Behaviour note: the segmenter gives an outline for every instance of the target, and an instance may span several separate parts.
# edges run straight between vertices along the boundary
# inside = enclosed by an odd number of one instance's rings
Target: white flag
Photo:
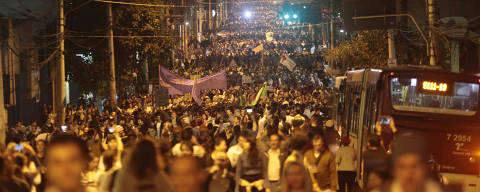
[[[286,67],[291,71],[293,71],[296,65],[296,63],[291,59],[287,56],[285,55],[283,55],[281,60],[280,63]]]
[[[273,41],[273,37],[274,33],[272,32],[267,32],[266,34],[265,32],[266,38],[266,40],[270,42],[271,41]]]

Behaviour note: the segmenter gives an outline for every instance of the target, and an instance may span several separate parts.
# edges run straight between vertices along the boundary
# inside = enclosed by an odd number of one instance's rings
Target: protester
[[[200,161],[196,157],[190,156],[182,156],[176,158],[173,162],[171,169],[170,176],[173,185],[173,189],[178,192],[207,192],[206,185],[205,185],[207,178],[207,172],[203,168]]]
[[[385,182],[390,179],[389,165],[390,163],[390,157],[381,146],[381,138],[378,136],[372,136],[368,139],[367,150],[363,153],[364,159],[364,169],[366,189],[368,190],[372,190],[381,186]]]
[[[338,150],[336,156],[337,169],[338,173],[339,189],[340,192],[353,192],[355,189],[356,166],[356,152],[354,148],[350,144],[350,137],[346,136],[342,138],[341,146]]]
[[[281,162],[284,162],[286,158],[286,154],[280,150],[280,136],[276,134],[271,134],[269,138],[269,149],[264,153],[266,157],[267,161],[267,163],[266,167],[267,171],[265,171],[266,175],[265,180],[265,185],[269,192],[280,192],[281,190],[280,185],[281,179],[281,175],[283,163]]]
[[[128,165],[119,172],[112,192],[117,192],[154,191],[171,191],[167,176],[163,171],[164,163],[162,157],[158,153],[156,148],[153,142],[147,139],[144,139],[137,144],[131,153],[130,159],[128,161]]]
[[[53,136],[52,138],[47,146],[45,157],[45,166],[48,171],[46,173],[46,177],[48,181],[48,185],[45,192],[83,192],[86,190],[84,185],[81,184],[82,172],[86,170],[88,165],[88,150],[83,141],[76,136],[64,134]]]
[[[442,190],[440,185],[428,176],[427,159],[428,161],[427,152],[427,147],[424,139],[421,137],[412,133],[405,133],[400,135],[393,141],[392,146],[393,180],[381,187],[378,191],[383,192],[405,191],[410,192],[441,192]]]
[[[305,163],[311,175],[312,179],[313,187],[315,191],[328,192],[336,191],[338,188],[338,179],[334,156],[326,147],[322,136],[317,134],[313,136],[312,142],[313,144],[313,149],[306,152],[305,155]]]
[[[288,163],[285,167],[283,171],[282,181],[282,192],[312,192],[312,186],[311,182],[310,177],[307,170],[303,165],[302,163],[293,161],[293,162]]]
[[[253,136],[249,136],[246,141],[243,145],[243,153],[239,156],[236,168],[236,175],[235,179],[236,183],[235,192],[250,192],[255,191],[259,192],[264,191],[265,175],[265,169],[266,161],[265,156],[261,154],[257,148],[255,139]]]

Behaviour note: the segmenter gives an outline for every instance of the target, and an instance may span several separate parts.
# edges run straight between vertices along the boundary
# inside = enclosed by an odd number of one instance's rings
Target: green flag
[[[239,97],[239,108],[243,108],[244,107],[247,105],[247,102],[243,93],[241,94],[239,93],[241,92],[238,93]]]
[[[250,102],[250,106],[255,106],[259,100],[261,96],[262,97],[266,97],[267,95],[267,90],[266,86],[267,84],[268,83],[264,82],[262,87],[257,94],[254,101],[251,104]]]

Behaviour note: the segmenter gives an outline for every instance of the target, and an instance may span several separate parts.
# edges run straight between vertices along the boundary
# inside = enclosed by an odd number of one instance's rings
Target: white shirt
[[[354,171],[356,170],[355,163],[355,151],[353,147],[349,146],[343,146],[339,148],[336,154],[336,161],[338,166],[337,170],[342,171]]]
[[[279,181],[280,179],[280,171],[281,167],[280,156],[280,151],[279,149],[275,150],[276,151],[270,149],[268,152],[268,157],[269,155],[268,162],[268,177],[269,181]]]
[[[206,153],[202,146],[194,145],[193,148],[193,154],[191,155],[196,156],[202,158],[205,154]],[[180,142],[176,144],[175,144],[171,151],[173,156],[178,157],[183,155],[183,153],[181,149],[181,142]]]
[[[264,116],[259,120],[258,124],[257,137],[258,138],[260,138],[263,134],[264,130],[265,132],[264,128],[266,123],[266,116]]]
[[[239,144],[236,144],[228,149],[227,154],[228,157],[233,168],[234,167],[235,167],[238,160],[238,158],[243,151],[243,150]]]
[[[286,122],[290,124],[292,124],[294,117],[295,116],[287,115],[286,118]]]

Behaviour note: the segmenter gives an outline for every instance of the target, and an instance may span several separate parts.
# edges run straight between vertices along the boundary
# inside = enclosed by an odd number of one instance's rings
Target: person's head
[[[184,141],[190,141],[192,139],[193,133],[191,128],[185,128],[181,133],[181,140]]]
[[[221,137],[216,137],[214,141],[215,143],[214,147],[215,151],[224,152],[227,150],[227,144],[225,139]]]
[[[247,142],[248,134],[245,132],[241,132],[239,136],[238,137],[237,142],[243,149],[243,145]]]
[[[116,136],[110,135],[108,136],[108,140],[107,144],[109,149],[112,150],[116,150],[118,145],[118,143],[115,137]]]
[[[322,151],[324,148],[324,144],[323,137],[319,134],[317,134],[313,136],[312,141],[313,149],[316,151]]]
[[[236,125],[240,124],[242,120],[240,116],[235,116],[234,119],[234,125]]]
[[[404,190],[405,191],[416,191],[421,190],[424,186],[425,182],[427,178],[427,172],[426,160],[427,162],[426,144],[421,136],[415,135],[411,133],[409,133],[398,136],[392,145],[392,153],[393,173],[394,181],[399,183]]]
[[[277,149],[280,147],[280,139],[279,135],[275,134],[271,134],[269,138],[269,143],[270,149],[276,150]]]
[[[129,158],[127,169],[138,179],[143,179],[147,177],[151,176],[158,172],[161,168],[161,163],[162,159],[159,156],[157,152],[153,142],[149,140],[145,139],[138,142],[131,153],[130,160]]]
[[[46,144],[45,140],[40,140],[42,139],[36,141],[36,152],[39,153],[44,152],[45,150]]]
[[[196,158],[192,156],[181,156],[174,159],[171,167],[170,176],[173,186],[177,192],[192,192],[203,191],[202,186],[206,180],[208,175],[203,168],[200,161]]]
[[[90,156],[90,160],[91,159],[88,164],[88,168],[89,172],[91,170],[96,170],[96,167],[97,169],[99,163],[99,159],[98,157],[93,155],[92,153]]]
[[[305,134],[297,134],[293,135],[290,141],[290,148],[293,150],[300,151],[304,149],[306,144],[308,143],[309,139],[307,135]]]
[[[349,145],[351,141],[349,137],[348,136],[344,136],[343,138],[342,136],[341,142],[343,146],[348,146]]]
[[[208,127],[204,125],[200,125],[202,126],[199,126],[199,139],[202,141],[204,141],[208,139],[210,135],[210,131]]]
[[[300,162],[293,161],[289,163],[288,163],[283,170],[283,176],[284,180],[282,183],[282,188],[287,192],[294,190],[299,190],[303,189],[305,191],[311,191],[311,184],[305,168]]]
[[[81,179],[82,177],[81,172],[87,169],[88,159],[88,149],[82,140],[76,136],[64,134],[60,134],[52,137],[49,144],[47,145],[45,158],[46,173],[46,177],[50,185],[60,191],[76,191],[82,187]]]

